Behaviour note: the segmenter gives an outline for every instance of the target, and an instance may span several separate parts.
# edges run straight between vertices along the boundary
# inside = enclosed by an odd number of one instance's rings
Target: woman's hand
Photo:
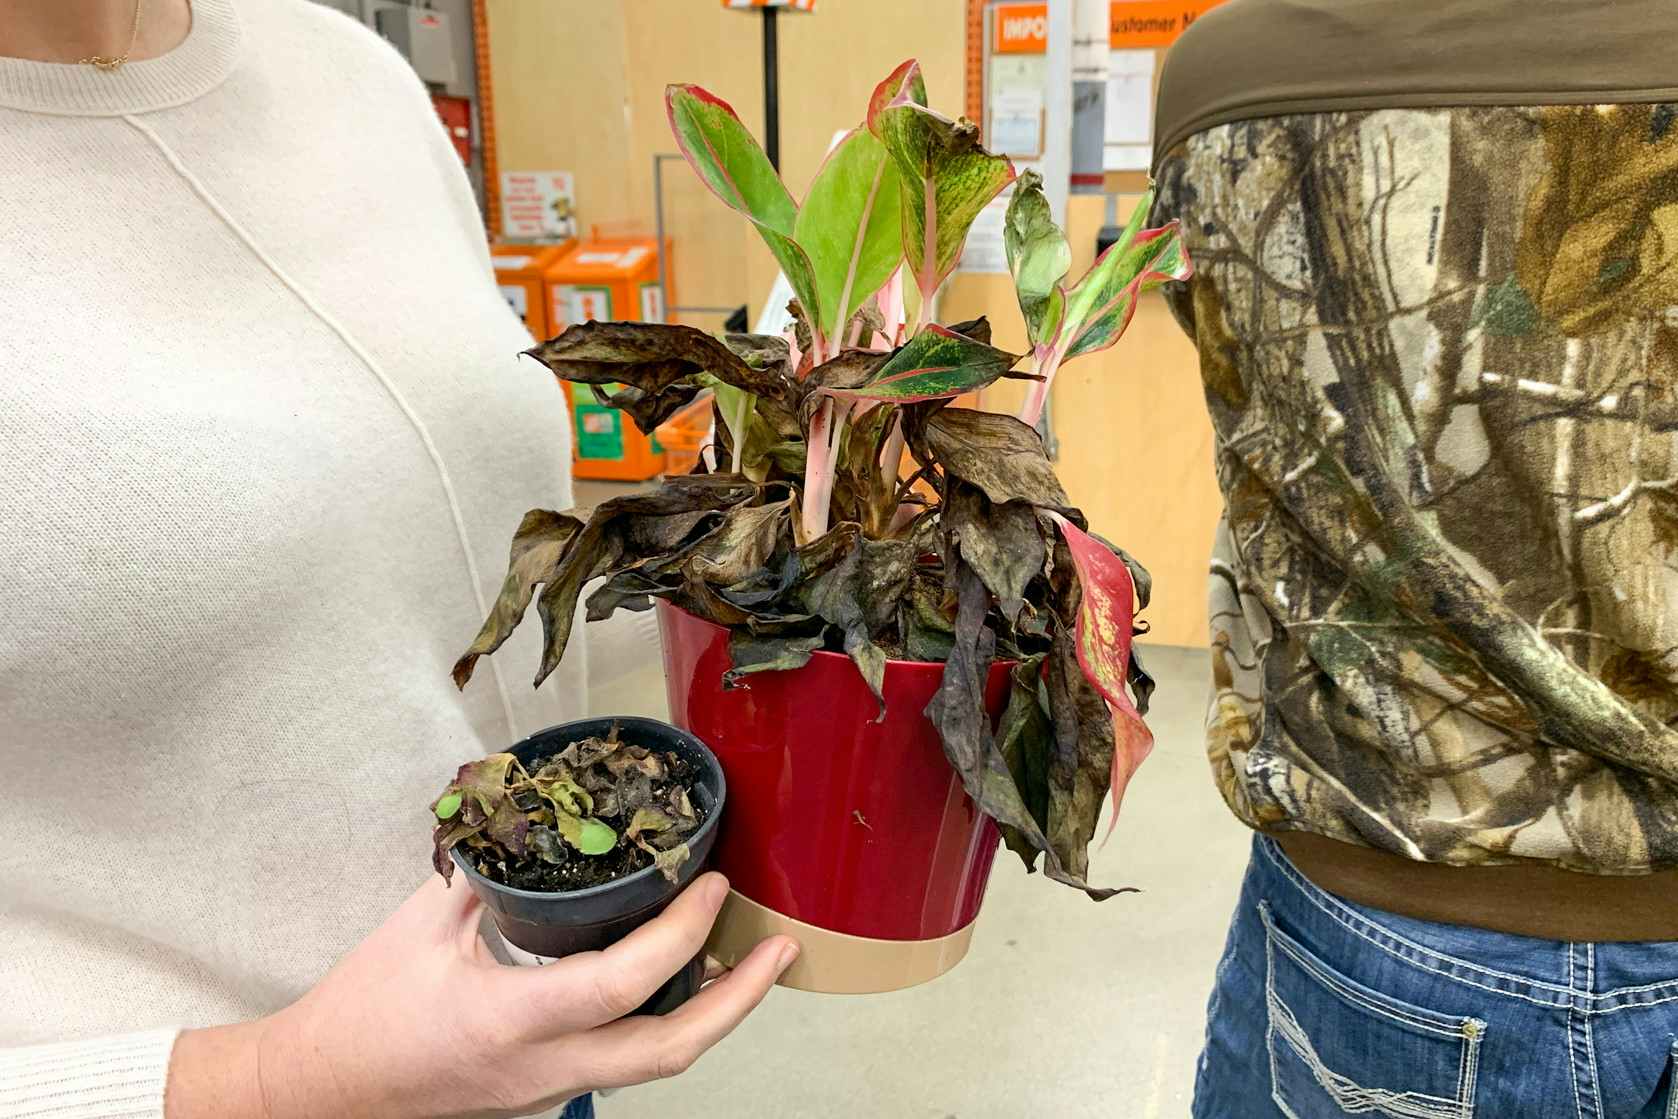
[[[537,969],[497,964],[479,937],[479,904],[469,887],[432,879],[296,1004],[256,1022],[184,1033],[173,1050],[165,1112],[168,1119],[298,1119],[321,1116],[420,1119],[498,1119],[535,1113],[593,1089],[625,1086],[680,1073],[746,1018],[797,955],[798,944],[783,936],[764,941],[738,966],[667,1017],[626,1017],[700,951],[727,891],[727,882],[714,872],[698,879],[663,915],[603,952],[580,954]]]

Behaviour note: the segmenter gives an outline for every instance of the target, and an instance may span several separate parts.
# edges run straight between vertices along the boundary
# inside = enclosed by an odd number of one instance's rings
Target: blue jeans
[[[1206,1045],[1198,1067],[1193,1115],[1198,1119],[1317,1119],[1349,1115],[1415,1119],[1678,1119],[1673,1069],[1678,1031],[1678,942],[1589,944],[1536,939],[1405,918],[1344,901],[1314,886],[1296,870],[1273,841],[1260,837],[1255,848],[1209,1005]]]
[[[569,1101],[559,1115],[557,1119],[596,1119],[591,1095],[584,1095]]]

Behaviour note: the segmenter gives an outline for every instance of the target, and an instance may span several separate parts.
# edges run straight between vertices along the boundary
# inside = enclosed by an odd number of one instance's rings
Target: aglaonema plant
[[[1072,256],[1066,238],[1055,225],[1037,176],[1029,172],[1009,204],[1004,227],[1005,249],[1031,346],[1036,379],[1018,415],[1024,423],[1038,424],[1055,375],[1066,360],[1113,346],[1128,327],[1141,294],[1171,281],[1185,281],[1193,271],[1174,223],[1158,229],[1142,229],[1150,207],[1151,194],[1138,205],[1118,240],[1104,251],[1080,280],[1067,286]]]
[[[1118,799],[1152,742],[1142,718],[1153,686],[1130,644],[1150,587],[1145,570],[1093,534],[1058,482],[1033,423],[1059,364],[1117,341],[1145,289],[1189,274],[1175,228],[1141,230],[1145,199],[1125,237],[1068,287],[1070,253],[1034,174],[1017,181],[1006,224],[1007,251],[1032,347],[1032,369],[1016,369],[1023,356],[994,347],[985,319],[944,325],[927,319],[977,214],[1016,177],[1008,160],[983,150],[975,125],[930,110],[918,64],[907,61],[876,88],[862,122],[835,145],[798,204],[727,103],[694,86],[668,88],[669,121],[684,156],[710,190],[754,224],[796,292],[782,335],[711,334],[679,324],[581,323],[528,352],[563,380],[586,386],[649,432],[704,391],[714,393],[716,464],[575,514],[533,510],[516,532],[503,592],[454,673],[464,687],[478,658],[498,649],[535,601],[545,634],[538,684],[559,664],[585,587],[589,620],[663,601],[731,630],[728,686],[748,685],[753,673],[801,668],[820,649],[847,653],[878,697],[889,658],[943,663],[943,685],[927,712],[968,792],[1027,863],[1100,899],[1116,891],[1088,885],[1088,848],[1105,795]],[[1032,382],[1025,414],[1018,418],[950,403],[1009,376]],[[986,712],[986,681],[996,661],[1010,663],[1011,690],[999,723]],[[904,293],[919,295],[911,322]]]

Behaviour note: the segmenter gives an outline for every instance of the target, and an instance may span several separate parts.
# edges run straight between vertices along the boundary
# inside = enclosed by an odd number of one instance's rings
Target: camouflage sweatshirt
[[[1234,0],[1199,20],[1167,60],[1159,101],[1156,217],[1180,219],[1199,274],[1169,298],[1197,345],[1225,506],[1210,575],[1215,694],[1208,722],[1212,765],[1225,800],[1251,826],[1322,834],[1428,861],[1478,865],[1527,859],[1608,875],[1678,866],[1678,133],[1678,3],[1652,0]]]

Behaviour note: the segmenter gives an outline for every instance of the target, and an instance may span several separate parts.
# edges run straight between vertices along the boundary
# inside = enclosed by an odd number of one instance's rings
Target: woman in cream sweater
[[[527,339],[493,287],[479,219],[458,162],[406,63],[361,26],[302,0],[9,0],[0,19],[0,659],[0,775],[9,794],[0,833],[0,1116],[66,1119],[335,1116],[453,1117],[528,1114],[588,1090],[677,1072],[750,1012],[797,948],[777,940],[670,1018],[618,1020],[700,947],[721,898],[721,879],[702,879],[668,915],[610,952],[536,971],[497,967],[480,944],[471,893],[426,881],[423,804],[455,764],[580,711],[584,666],[573,662],[542,692],[500,675],[461,696],[447,670],[495,594],[508,537],[525,508],[569,504],[567,424],[560,393],[514,361]]]

